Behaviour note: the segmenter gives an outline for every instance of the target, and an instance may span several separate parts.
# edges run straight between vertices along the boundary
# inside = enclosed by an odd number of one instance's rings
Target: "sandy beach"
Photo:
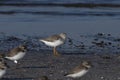
[[[94,54],[96,53],[92,54],[71,53],[61,53],[61,55],[62,56],[58,57],[53,56],[52,51],[44,51],[38,52],[32,51],[28,51],[24,58],[20,60],[19,59],[19,64],[17,65],[10,61],[7,61],[10,67],[7,71],[5,75],[4,75],[2,80],[41,80],[41,77],[44,76],[48,77],[49,80],[119,80],[120,78],[120,71],[119,73],[120,66],[119,68],[120,59],[119,54]],[[71,69],[80,64],[80,63],[85,60],[90,61],[93,65],[94,67],[91,68],[89,72],[85,75],[83,77],[74,79],[70,78],[64,77],[64,73],[65,74],[71,70]]]

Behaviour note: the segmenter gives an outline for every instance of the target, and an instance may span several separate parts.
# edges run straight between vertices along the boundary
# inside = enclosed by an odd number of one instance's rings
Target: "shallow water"
[[[81,19],[81,16],[83,20],[85,18],[90,19],[92,18],[90,17],[94,17],[98,19],[102,17],[104,17],[109,18],[107,17],[118,19],[120,18],[120,1],[118,0],[110,1],[112,0],[19,0],[3,0],[5,1],[0,1],[0,14],[2,18],[2,15],[4,19],[1,18],[1,21],[5,21],[9,18],[10,19],[14,19],[11,21],[16,21],[14,22],[20,21],[24,22],[24,19],[27,22],[31,22],[35,20],[36,21],[40,21],[45,19],[49,20],[50,19],[56,20],[57,18],[61,18],[61,17],[69,20],[69,18],[77,19]],[[64,20],[63,18],[62,20]],[[31,19],[32,17],[32,20]]]

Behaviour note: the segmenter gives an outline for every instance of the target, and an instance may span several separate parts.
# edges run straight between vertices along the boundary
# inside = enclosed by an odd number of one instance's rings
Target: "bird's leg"
[[[54,57],[56,54],[55,47],[54,46],[53,51]]]
[[[20,65],[20,64],[17,60],[13,61],[16,63],[15,69],[18,69]]]
[[[55,56],[60,56],[60,55],[56,49],[56,46],[55,48]]]
[[[18,63],[17,60],[13,60],[15,61],[13,62],[17,64]]]

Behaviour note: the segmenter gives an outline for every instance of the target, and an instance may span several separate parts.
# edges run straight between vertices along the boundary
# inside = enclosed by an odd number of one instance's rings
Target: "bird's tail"
[[[46,41],[42,39],[38,40],[44,43],[46,42]]]

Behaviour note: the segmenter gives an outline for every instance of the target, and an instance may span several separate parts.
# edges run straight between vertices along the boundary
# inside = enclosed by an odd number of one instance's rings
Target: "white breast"
[[[40,41],[44,42],[47,46],[55,47],[60,45],[63,44],[63,41],[59,40],[53,41],[55,42],[50,42],[42,40]]]
[[[24,52],[19,52],[19,53],[12,57],[5,57],[11,60],[18,60],[22,58],[23,58],[26,53]]]
[[[0,78],[2,78],[2,76],[6,73],[6,69],[4,70],[0,70]]]
[[[82,71],[72,74],[67,75],[67,77],[70,77],[75,78],[80,77],[87,73],[89,71],[87,70],[82,70]]]

